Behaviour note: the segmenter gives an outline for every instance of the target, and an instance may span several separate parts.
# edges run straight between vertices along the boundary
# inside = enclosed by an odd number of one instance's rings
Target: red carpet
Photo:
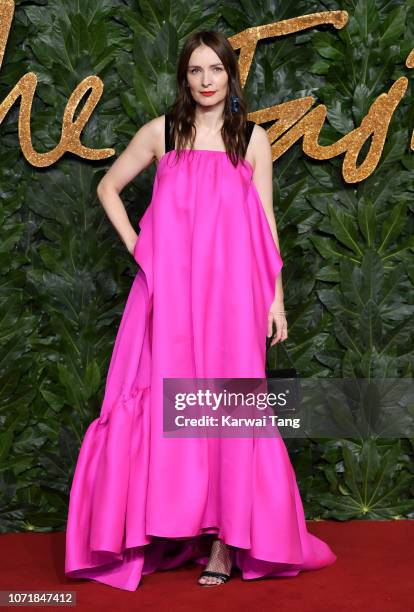
[[[65,534],[61,532],[44,534],[34,533],[14,533],[1,535],[0,590],[71,590],[77,593],[76,610],[123,610],[130,606],[142,610],[158,609],[170,612],[218,609],[228,612],[239,610],[259,610],[311,612],[357,612],[364,609],[374,612],[402,612],[412,609],[413,596],[411,584],[414,567],[412,555],[414,527],[414,521],[352,521],[343,523],[334,521],[308,522],[309,530],[327,542],[339,558],[334,565],[317,571],[302,573],[292,578],[271,578],[252,581],[242,581],[238,572],[228,584],[213,588],[202,588],[195,583],[202,566],[190,564],[177,569],[144,576],[136,592],[127,592],[93,582],[67,579],[64,575],[64,558]]]

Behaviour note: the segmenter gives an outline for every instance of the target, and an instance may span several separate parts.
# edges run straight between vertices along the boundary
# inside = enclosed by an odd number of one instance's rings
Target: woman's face
[[[227,94],[228,76],[223,64],[217,54],[208,45],[201,45],[192,52],[187,69],[187,79],[190,91],[195,101],[203,107],[209,107],[214,106],[224,100]],[[202,91],[211,92],[215,92],[208,96],[203,95]]]

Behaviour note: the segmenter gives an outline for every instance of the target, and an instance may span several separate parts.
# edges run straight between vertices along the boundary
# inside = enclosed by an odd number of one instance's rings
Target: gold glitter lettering
[[[345,181],[351,183],[359,182],[370,176],[377,166],[381,156],[392,115],[404,95],[408,85],[408,78],[400,77],[390,88],[388,93],[382,93],[372,104],[368,113],[359,126],[333,144],[326,146],[319,145],[318,139],[327,114],[326,106],[322,104],[311,110],[314,100],[311,96],[285,102],[274,106],[249,113],[248,118],[259,124],[275,121],[267,131],[272,148],[272,157],[274,162],[297,141],[303,137],[303,150],[306,155],[316,160],[327,160],[344,153],[342,172]],[[115,155],[114,149],[94,149],[83,146],[80,142],[81,133],[103,93],[103,82],[96,76],[89,76],[78,85],[70,97],[65,109],[60,143],[51,151],[46,153],[38,153],[33,148],[31,140],[30,118],[32,104],[37,84],[37,76],[31,72],[23,76],[0,105],[0,124],[16,99],[21,97],[18,131],[20,144],[25,157],[33,166],[44,167],[52,165],[67,151],[86,159],[101,160]],[[330,24],[337,29],[343,28],[348,20],[348,13],[344,11],[328,11],[301,16],[271,24],[248,28],[228,39],[234,50],[240,49],[239,63],[242,86],[245,86],[258,41],[268,38],[286,35],[324,24]],[[0,0],[0,69],[2,64],[14,12],[14,0]],[[357,167],[357,159],[363,145],[371,137],[371,144],[364,160]],[[91,92],[77,118],[73,120],[78,106],[89,89]],[[414,49],[406,60],[407,68],[414,68]],[[414,131],[409,145],[414,151]]]
[[[326,117],[327,110],[325,105],[320,105],[305,115],[308,109],[313,104],[313,99],[309,97],[285,103],[249,114],[249,118],[257,123],[264,123],[277,119],[278,123],[273,125],[268,131],[269,138],[272,143],[278,136],[277,141],[272,146],[272,157],[274,162],[278,158],[303,136],[303,152],[313,159],[324,160],[330,159],[344,153],[343,174],[345,181],[352,183],[360,182],[372,174],[378,163],[382,152],[389,123],[394,111],[407,89],[408,81],[405,77],[400,77],[391,87],[389,93],[383,93],[373,102],[367,115],[362,121],[360,127],[355,129],[332,145],[324,146],[319,145],[317,141]],[[357,168],[356,161],[364,142],[373,135],[370,148],[364,161]],[[298,121],[298,117],[304,117]]]
[[[239,62],[241,84],[243,88],[245,85],[258,41],[271,37],[286,35],[324,24],[332,24],[336,29],[340,29],[345,26],[348,20],[348,13],[345,11],[331,11],[327,12],[322,12],[301,16],[271,24],[253,27],[247,29],[242,32],[227,38],[234,50],[240,49]]]
[[[407,68],[414,68],[414,48],[410,53],[407,58],[406,63]],[[410,144],[410,147],[413,151],[414,149],[414,131],[413,131]]]
[[[37,84],[37,76],[32,72],[23,76],[0,105],[0,125],[13,104],[19,97],[21,98],[18,127],[19,140],[23,154],[32,166],[41,167],[49,166],[56,162],[68,151],[86,159],[98,160],[110,157],[115,154],[114,149],[93,149],[83,146],[79,140],[83,128],[86,124],[101,96],[103,91],[103,84],[99,77],[93,76],[86,77],[76,88],[71,95],[65,109],[62,126],[61,140],[53,150],[46,153],[38,153],[33,149],[31,137],[30,117],[32,104]],[[0,69],[1,67],[14,13],[14,0],[2,0],[0,7]],[[92,91],[76,120],[72,121],[77,108],[88,88]]]

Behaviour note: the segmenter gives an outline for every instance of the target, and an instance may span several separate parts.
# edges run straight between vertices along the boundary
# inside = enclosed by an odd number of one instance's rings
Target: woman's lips
[[[214,91],[210,92],[210,91],[208,92],[201,92],[202,95],[207,97],[208,96],[214,95],[215,92]]]

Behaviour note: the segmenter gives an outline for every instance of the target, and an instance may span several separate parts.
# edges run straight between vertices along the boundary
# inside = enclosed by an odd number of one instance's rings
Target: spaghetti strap
[[[246,125],[246,152],[250,141],[251,135],[255,125],[255,122],[253,121],[247,120]]]
[[[171,123],[170,116],[167,112],[165,115],[165,153],[166,153],[172,149],[171,127]]]

